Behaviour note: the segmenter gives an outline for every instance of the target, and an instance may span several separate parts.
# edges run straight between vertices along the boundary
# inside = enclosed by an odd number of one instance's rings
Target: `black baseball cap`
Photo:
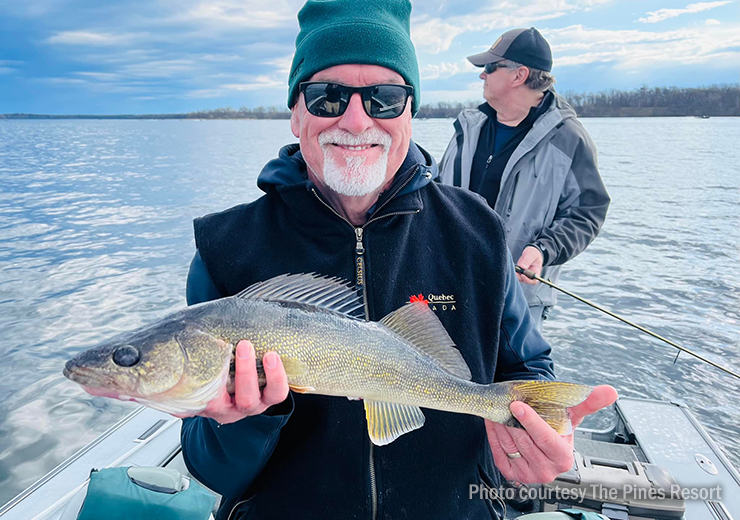
[[[487,64],[505,59],[519,63],[532,68],[550,72],[552,68],[552,56],[551,49],[548,43],[539,31],[533,27],[528,29],[524,28],[509,30],[498,38],[491,48],[485,52],[467,57],[474,66],[482,67]]]

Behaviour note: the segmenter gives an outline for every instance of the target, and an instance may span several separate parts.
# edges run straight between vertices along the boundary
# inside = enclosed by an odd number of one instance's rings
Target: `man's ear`
[[[291,130],[295,137],[300,139],[300,118],[299,114],[298,101],[291,109],[291,116],[290,120]]]
[[[530,68],[522,66],[517,69],[514,80],[512,86],[517,87],[525,83],[530,73]]]

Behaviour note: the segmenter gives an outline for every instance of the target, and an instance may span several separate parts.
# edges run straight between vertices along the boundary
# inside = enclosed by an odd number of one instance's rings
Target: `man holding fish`
[[[432,157],[411,140],[411,120],[419,105],[419,72],[409,30],[411,6],[409,0],[309,0],[298,15],[301,28],[289,79],[290,126],[301,144],[286,146],[262,171],[257,183],[266,194],[254,202],[195,220],[196,253],[188,278],[188,304],[197,304],[145,329],[115,339],[68,362],[65,374],[98,395],[132,399],[183,417],[182,444],[186,464],[195,477],[224,497],[217,520],[249,518],[490,518],[492,506],[488,501],[467,499],[470,485],[500,486],[505,480],[529,483],[550,481],[573,465],[571,424],[615,401],[615,389],[556,382],[548,345],[534,328],[506,246],[503,225],[483,199],[464,190],[435,183],[436,165]],[[430,306],[435,295],[444,295],[445,305]]]

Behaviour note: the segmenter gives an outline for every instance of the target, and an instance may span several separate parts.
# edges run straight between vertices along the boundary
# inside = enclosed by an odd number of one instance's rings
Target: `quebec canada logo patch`
[[[454,295],[439,294],[431,294],[425,295],[420,293],[417,295],[412,295],[409,299],[409,303],[420,302],[427,303],[433,311],[456,311],[456,301]]]

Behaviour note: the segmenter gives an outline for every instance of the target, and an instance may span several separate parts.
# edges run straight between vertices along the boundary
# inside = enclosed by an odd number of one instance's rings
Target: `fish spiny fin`
[[[422,427],[425,421],[425,416],[419,407],[369,400],[364,400],[368,431],[371,441],[376,445],[381,446],[389,444],[402,435]]]
[[[573,432],[568,409],[581,403],[590,395],[592,388],[589,386],[572,383],[553,381],[534,381],[509,381],[501,384],[510,386],[508,391],[513,401],[517,400],[524,402],[533,408],[537,413],[544,420],[557,432],[563,436]],[[521,427],[514,418],[508,425]]]
[[[407,304],[386,316],[379,322],[406,340],[419,351],[432,358],[437,364],[450,373],[466,380],[472,380],[471,372],[464,359],[440,321],[426,303],[420,301]]]
[[[364,305],[357,291],[351,287],[350,283],[342,279],[325,277],[315,274],[284,274],[252,285],[234,296],[235,298],[248,299],[256,299],[268,301],[287,302],[316,306],[353,317],[358,317],[358,313],[364,309]]]

